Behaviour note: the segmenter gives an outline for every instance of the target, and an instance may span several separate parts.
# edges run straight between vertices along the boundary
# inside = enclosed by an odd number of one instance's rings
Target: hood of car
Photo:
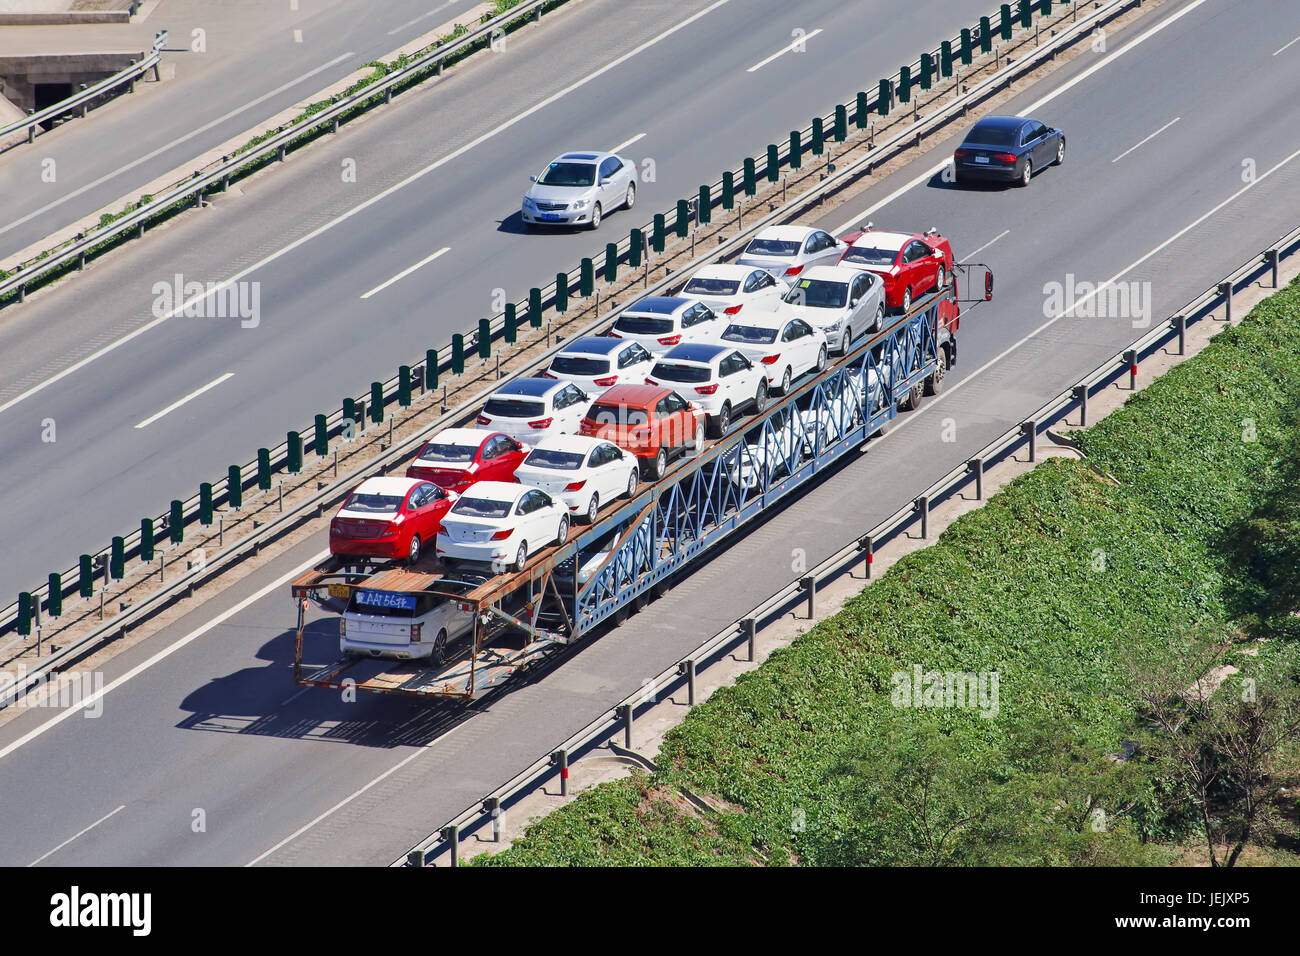
[[[590,197],[596,193],[596,186],[579,187],[561,186],[551,186],[533,183],[527,192],[525,197],[538,201],[558,203],[562,202],[567,203]]]

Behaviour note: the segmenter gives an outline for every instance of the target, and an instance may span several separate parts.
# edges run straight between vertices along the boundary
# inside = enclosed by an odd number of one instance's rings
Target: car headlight
[[[584,199],[573,201],[570,205],[571,209],[579,210],[585,208],[588,204],[590,200]]]
[[[840,330],[843,325],[843,318],[837,320],[824,328],[826,332],[835,332]]]
[[[524,196],[522,202],[523,206],[528,207],[535,207],[536,203],[534,199],[529,196]]]

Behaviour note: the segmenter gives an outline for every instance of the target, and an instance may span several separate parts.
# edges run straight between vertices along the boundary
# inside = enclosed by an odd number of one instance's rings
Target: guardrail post
[[[398,393],[399,405],[404,408],[409,407],[412,402],[412,379],[411,366],[402,364],[399,368],[399,389]]]
[[[560,782],[560,796],[568,796],[569,767],[568,766],[568,753],[566,749],[561,748],[552,753],[550,759],[552,765],[558,767]]]
[[[125,545],[123,536],[114,536],[111,541],[110,564],[110,573],[113,579],[120,581],[125,577]]]
[[[626,749],[632,749],[632,741],[634,721],[634,708],[632,704],[622,704],[618,706],[619,718],[622,720],[624,729],[624,745]]]
[[[799,588],[807,593],[808,609],[808,616],[809,620],[815,619],[816,613],[816,581],[814,576],[805,576],[800,578],[799,584]]]
[[[33,595],[29,592],[19,592],[18,601],[18,608],[17,627],[19,635],[25,637],[30,636],[32,628],[33,612]]]
[[[962,28],[960,36],[960,60],[963,66],[972,64],[972,45],[971,30],[968,28]]]
[[[1021,433],[1027,437],[1028,443],[1028,459],[1031,463],[1036,461],[1036,438],[1037,422],[1033,420],[1025,420],[1020,427]]]
[[[314,418],[314,439],[313,444],[317,458],[326,457],[329,453],[329,444],[327,418],[324,414],[316,414]]]
[[[227,488],[227,496],[231,507],[237,510],[242,507],[242,479],[240,466],[232,465],[228,467]]]
[[[375,423],[382,423],[384,419],[384,403],[383,386],[381,382],[376,381],[371,383],[370,398],[370,420]]]
[[[834,135],[836,143],[842,143],[846,141],[848,136],[847,108],[844,104],[840,104],[835,107],[834,126]]]
[[[83,598],[89,598],[93,596],[94,575],[91,555],[82,553],[79,558],[79,572],[78,576],[79,588],[79,595]]]
[[[152,561],[155,555],[154,538],[154,523],[152,518],[142,518],[141,522],[140,543],[140,555],[141,561],[147,563]]]
[[[675,230],[678,238],[687,238],[689,231],[690,211],[689,202],[685,199],[679,199],[676,205]]]
[[[754,662],[756,658],[756,619],[752,618],[746,618],[741,620],[741,626],[745,634],[747,642],[747,658],[749,662]]]
[[[359,419],[362,413],[357,410],[357,401],[350,397],[345,397],[342,402],[342,417],[345,423],[351,422],[354,428],[360,428]]]
[[[1079,403],[1080,411],[1080,427],[1087,427],[1089,390],[1087,384],[1077,384],[1072,390],[1074,399]]]
[[[773,144],[768,144],[766,151],[766,156],[765,171],[768,181],[774,183],[778,181],[780,177],[779,168],[779,151],[777,145]]]
[[[977,457],[968,461],[967,466],[968,471],[974,474],[975,481],[975,492],[976,500],[983,500],[983,458]]]
[[[910,102],[911,72],[909,66],[902,66],[899,71],[898,92],[898,97],[899,101],[906,103]]]
[[[449,825],[441,829],[440,834],[443,840],[447,841],[450,849],[450,866],[454,868],[459,866],[459,833],[457,825]]]
[[[694,706],[696,702],[696,663],[694,659],[687,659],[679,663],[678,668],[678,674],[687,677],[688,699],[688,706]]]
[[[567,312],[569,297],[569,278],[567,273],[561,272],[556,275],[555,306],[556,311],[562,314]]]
[[[478,355],[482,360],[486,360],[490,357],[491,351],[491,335],[490,320],[485,318],[479,320],[477,337]]]
[[[1279,249],[1270,249],[1265,251],[1264,257],[1266,264],[1270,265],[1272,276],[1272,287],[1276,289],[1279,284]]]
[[[879,116],[887,116],[890,110],[892,97],[892,87],[890,81],[886,79],[880,79],[877,98],[877,111]]]
[[[1032,25],[1032,16],[1030,0],[1019,0],[1019,6],[1020,22],[1022,27],[1027,28]]]
[[[605,247],[604,280],[611,283],[617,281],[618,254],[617,243],[613,242],[608,242]]]
[[[304,447],[301,435],[298,431],[289,431],[287,435],[287,470],[292,474],[296,474],[301,471],[303,463],[303,451]]]
[[[592,258],[588,257],[583,257],[580,262],[579,293],[581,297],[590,297],[594,291],[594,263]]]
[[[813,154],[819,156],[823,154],[824,150],[824,123],[822,117],[818,116],[813,118],[812,125],[812,129],[811,150]]]
[[[1128,367],[1130,381],[1129,386],[1129,390],[1135,390],[1136,386],[1137,366],[1137,352],[1133,348],[1125,351],[1124,356],[1124,360]]]
[[[651,247],[656,253],[661,253],[665,250],[666,234],[666,222],[664,213],[656,213],[653,219],[653,223],[651,241]]]
[[[696,217],[699,224],[703,225],[711,223],[711,190],[709,186],[705,185],[701,185],[698,190],[698,194],[697,213]]]
[[[51,617],[59,617],[62,613],[62,587],[61,574],[55,572],[48,574],[48,582],[47,607]]]
[[[35,132],[37,124],[33,123],[27,127],[27,142],[30,143],[34,142]],[[28,117],[34,115],[35,111],[34,109],[28,109]]]
[[[990,18],[987,16],[981,16],[979,23],[979,38],[981,53],[987,53],[992,52],[992,30]]]
[[[1217,289],[1219,295],[1224,298],[1225,316],[1225,322],[1231,323],[1232,319],[1232,281],[1226,281],[1218,284]]]
[[[1185,354],[1186,320],[1186,315],[1174,315],[1171,320],[1171,324],[1177,336],[1178,346],[1178,352],[1177,354],[1181,356]]]
[[[511,302],[506,304],[504,315],[504,324],[503,337],[506,344],[511,345],[517,343],[517,331],[518,327],[517,312],[517,307],[515,303]]]
[[[183,502],[179,499],[173,499],[170,504],[170,512],[168,522],[169,541],[173,544],[183,544],[184,527]],[[87,554],[87,565],[89,557]]]
[[[733,209],[735,204],[735,196],[734,173],[729,170],[723,172],[722,176],[721,199],[722,208],[729,211]]]
[[[629,250],[628,254],[629,266],[632,268],[640,268],[642,265],[645,241],[645,236],[642,230],[634,227],[630,230],[629,237]]]
[[[203,482],[200,486],[200,506],[199,515],[201,525],[208,526],[212,524],[214,508],[213,499],[213,489],[211,483]]]
[[[483,807],[483,811],[489,815],[492,823],[492,838],[494,843],[499,843],[501,836],[500,807],[500,799],[497,797],[489,797],[484,800]]]
[[[865,535],[858,541],[858,550],[862,552],[864,556],[864,574],[865,578],[870,579],[872,575],[874,559],[874,540],[872,535]]]
[[[802,140],[800,131],[794,130],[789,134],[789,149],[788,164],[791,170],[797,170],[801,168],[802,164]]]
[[[869,111],[868,94],[864,91],[860,91],[856,94],[855,103],[855,127],[860,130],[866,129],[870,121],[869,116]]]
[[[914,511],[919,515],[920,523],[920,535],[923,540],[928,539],[929,497],[925,495],[921,495],[916,498],[914,502]]]
[[[1012,36],[1012,23],[1011,8],[1009,4],[1003,3],[1000,7],[1000,35],[1003,40],[1010,40]]]
[[[272,484],[272,480],[269,448],[258,448],[257,455],[257,464],[258,486],[259,490],[266,491],[270,490]]]
[[[952,76],[953,70],[952,43],[948,40],[941,41],[940,54],[940,61],[939,65],[940,73],[943,78],[948,78]]]
[[[407,859],[407,866],[413,868],[423,868],[425,865],[425,855],[424,851],[416,849],[408,852]]]
[[[932,56],[929,52],[921,53],[919,64],[920,68],[919,83],[921,89],[927,91],[931,89],[933,66]]]
[[[529,321],[531,328],[539,328],[543,325],[542,290],[538,287],[531,287],[529,293],[529,302],[528,307]]]

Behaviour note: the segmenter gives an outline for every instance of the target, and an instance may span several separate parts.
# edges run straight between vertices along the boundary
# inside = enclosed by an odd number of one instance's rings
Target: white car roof
[[[907,234],[894,232],[876,231],[867,231],[853,242],[854,246],[860,245],[895,251],[900,250],[906,243],[915,238],[913,234]]]
[[[761,231],[756,238],[788,241],[797,240],[803,240],[813,233],[823,231],[814,227],[796,224],[786,225],[770,226]]]
[[[833,265],[835,266],[816,266],[805,270],[795,279],[794,286],[798,287],[800,281],[804,279],[816,279],[830,281],[847,282],[862,274],[864,270],[847,266]]]
[[[459,428],[448,428],[439,432],[432,437],[430,441],[437,444],[444,444],[456,446],[468,446],[478,448],[488,436],[489,432],[483,429]]]
[[[535,448],[565,452],[586,454],[598,446],[611,443],[606,440],[593,437],[564,434],[546,436],[538,442]]]
[[[522,492],[533,489],[527,486],[512,482],[488,481],[477,481],[462,493],[461,497],[480,498],[501,502],[515,502]]]
[[[731,264],[714,264],[703,267],[695,272],[691,278],[712,278],[742,280],[754,272],[759,270],[754,266],[750,266]]]
[[[410,478],[399,476],[367,477],[352,493],[393,495],[394,496],[404,496],[416,485],[426,483],[425,479]]]

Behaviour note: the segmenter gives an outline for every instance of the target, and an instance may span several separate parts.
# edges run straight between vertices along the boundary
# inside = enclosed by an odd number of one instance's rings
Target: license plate
[[[544,221],[560,221],[562,217],[558,214],[544,213],[539,216]]]
[[[986,156],[975,156],[975,162],[985,164],[989,163],[989,158]]]
[[[348,599],[350,596],[350,587],[346,584],[342,584],[330,583],[328,587],[329,596],[335,598]]]

